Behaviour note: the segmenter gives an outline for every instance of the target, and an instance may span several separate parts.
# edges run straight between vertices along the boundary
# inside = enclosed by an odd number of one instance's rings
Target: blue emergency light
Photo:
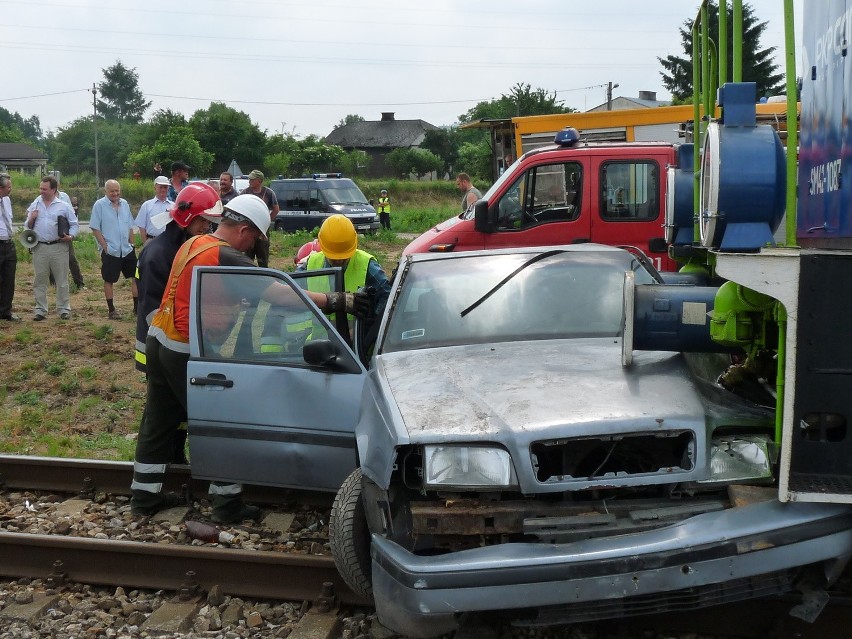
[[[564,127],[561,131],[557,132],[554,139],[554,143],[563,147],[570,147],[576,145],[580,139],[580,135],[577,129],[573,127]]]

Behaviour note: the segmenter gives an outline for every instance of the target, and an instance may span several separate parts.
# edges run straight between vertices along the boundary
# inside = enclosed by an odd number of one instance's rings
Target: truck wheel
[[[336,567],[346,583],[355,593],[372,600],[371,560],[370,553],[370,535],[366,519],[362,494],[362,471],[356,468],[346,479],[337,493],[331,511],[329,529],[329,540]]]
[[[274,228],[275,230],[280,231],[284,231],[284,223],[280,221],[275,221]]]

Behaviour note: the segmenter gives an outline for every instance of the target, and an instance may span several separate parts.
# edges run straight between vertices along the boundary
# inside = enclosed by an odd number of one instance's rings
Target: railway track
[[[60,590],[74,583],[172,592],[174,601],[186,602],[196,616],[207,593],[222,592],[234,597],[293,602],[302,613],[310,607],[326,612],[305,617],[305,625],[315,629],[305,636],[340,637],[340,620],[332,613],[342,609],[369,610],[368,603],[351,592],[339,577],[329,554],[246,550],[185,540],[181,543],[147,542],[10,531],[21,524],[14,513],[0,516],[0,577],[38,581],[47,591]],[[705,639],[767,637],[800,639],[849,636],[852,619],[852,601],[845,592],[834,593],[822,613],[812,625],[788,615],[799,600],[794,597],[780,597],[688,612],[661,614],[551,629],[500,626],[496,619],[470,616],[465,622],[463,636],[535,637],[539,639],[565,637],[642,639],[701,637]],[[0,455],[0,488],[7,495],[49,494],[54,503],[64,501],[60,494],[71,496],[71,501],[94,504],[89,510],[97,510],[97,500],[113,499],[126,502],[132,473],[131,463]],[[319,508],[329,508],[331,496],[305,492],[246,487],[246,500],[285,508],[310,504]],[[179,467],[170,470],[168,489],[204,496],[207,483],[191,479],[188,468]],[[371,624],[357,621],[349,624],[348,636],[372,636]],[[164,528],[177,536],[183,525],[180,518]],[[120,505],[112,511],[113,520],[123,509]],[[0,610],[0,630],[3,626],[4,610]]]

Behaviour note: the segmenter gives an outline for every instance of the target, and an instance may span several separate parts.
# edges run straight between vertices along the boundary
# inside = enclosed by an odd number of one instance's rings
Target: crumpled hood
[[[585,432],[604,433],[608,423],[613,428],[633,421],[641,429],[652,427],[658,419],[703,419],[704,410],[682,356],[675,353],[644,352],[635,353],[632,367],[622,368],[620,339],[612,338],[529,341],[441,348],[383,354],[378,359],[379,373],[390,390],[411,442],[450,439],[501,441],[525,430],[525,437],[581,435]]]

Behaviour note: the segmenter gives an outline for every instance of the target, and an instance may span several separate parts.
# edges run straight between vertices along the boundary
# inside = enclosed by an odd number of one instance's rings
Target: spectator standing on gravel
[[[215,234],[191,237],[178,251],[171,269],[163,298],[158,311],[154,314],[146,341],[147,369],[146,407],[140,427],[135,455],[131,505],[131,512],[137,516],[149,516],[175,503],[161,491],[167,467],[171,457],[174,433],[187,409],[187,365],[189,357],[189,323],[190,307],[189,294],[193,269],[197,266],[252,266],[252,262],[243,252],[255,243],[257,238],[266,234],[271,222],[266,205],[253,195],[239,195],[224,207]],[[243,503],[240,484],[212,482],[210,488],[214,521],[228,523],[257,518],[260,513],[258,508]],[[354,312],[357,300],[365,296],[342,293],[317,293],[308,291],[307,295],[320,307],[341,312]],[[259,294],[276,305],[302,304],[289,287],[275,282]],[[217,310],[228,305],[237,306],[240,299],[249,293],[243,290],[220,290],[219,294],[227,298],[211,300]],[[224,325],[221,330],[225,333],[229,330]]]
[[[11,176],[6,173],[0,173],[0,320],[16,321],[20,318],[12,314],[12,306],[15,288],[15,281],[17,258],[14,234],[12,228],[12,207],[10,197],[12,186]]]
[[[104,185],[105,196],[96,201],[93,207],[90,222],[90,228],[97,241],[101,258],[101,273],[104,283],[104,292],[107,305],[109,319],[120,320],[122,315],[115,309],[113,297],[114,285],[121,275],[130,280],[133,300],[133,313],[137,312],[138,296],[136,282],[134,278],[137,261],[135,250],[133,246],[133,235],[134,221],[129,205],[121,196],[121,187],[119,181],[110,179]]]
[[[271,221],[273,224],[280,209],[275,193],[263,184],[265,177],[261,170],[253,169],[249,175],[249,186],[241,192],[244,194],[252,194],[262,199],[268,208]],[[245,252],[252,259],[256,258],[258,266],[265,267],[269,267],[270,243],[266,235],[262,235],[254,246]]]
[[[391,205],[387,189],[381,189],[380,196],[378,199],[378,206],[379,218],[381,226],[387,230],[391,229],[390,219]]]
[[[472,184],[470,176],[466,173],[458,173],[456,180],[456,185],[463,194],[461,205],[461,212],[464,213],[477,201],[482,198],[481,192],[476,188]]]
[[[190,167],[181,161],[174,161],[171,166],[171,178],[168,193],[168,199],[175,202],[178,194],[188,183]]]
[[[40,195],[28,208],[25,227],[35,231],[39,242],[33,247],[32,256],[34,275],[34,296],[35,300],[34,321],[45,320],[48,312],[47,291],[51,273],[56,283],[56,307],[61,319],[70,319],[70,297],[68,280],[69,266],[68,248],[79,230],[78,219],[70,205],[57,197],[58,183],[54,176],[44,176],[40,183]]]
[[[152,218],[159,214],[169,210],[173,203],[168,197],[169,185],[169,181],[165,176],[160,176],[154,179],[155,197],[144,202],[140,207],[135,220],[135,225],[138,229],[143,242],[144,243],[160,234],[162,230],[152,223]]]

